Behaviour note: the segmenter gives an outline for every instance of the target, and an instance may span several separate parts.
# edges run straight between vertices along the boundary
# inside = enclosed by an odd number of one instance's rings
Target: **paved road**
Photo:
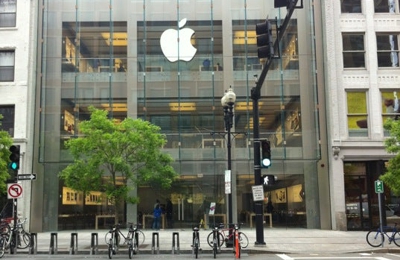
[[[264,259],[273,260],[400,260],[400,254],[386,253],[354,253],[352,254],[323,254],[319,255],[313,254],[309,255],[305,254],[243,254],[241,259],[256,260],[266,260]],[[104,254],[92,256],[88,255],[30,255],[23,254],[11,255],[7,254],[2,258],[7,259],[35,259],[39,260],[50,259],[108,259],[108,256]],[[173,255],[169,254],[151,255],[149,254],[135,255],[132,259],[194,259],[193,255],[187,254]],[[224,253],[224,254],[217,255],[217,259],[234,259],[233,255]],[[214,259],[212,255],[208,254],[201,254],[198,259]],[[129,259],[127,255],[123,254],[113,256],[113,259]]]

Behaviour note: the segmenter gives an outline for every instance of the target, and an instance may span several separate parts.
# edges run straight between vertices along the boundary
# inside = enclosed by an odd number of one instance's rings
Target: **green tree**
[[[66,185],[74,190],[83,192],[87,194],[91,191],[99,191],[104,192],[108,199],[115,202],[115,209],[116,221],[118,221],[118,203],[138,203],[138,198],[129,195],[131,190],[137,185],[148,183],[166,188],[170,187],[177,175],[172,166],[173,159],[170,155],[161,152],[161,148],[166,142],[165,136],[159,133],[161,128],[146,121],[128,118],[120,122],[108,118],[108,112],[89,107],[91,114],[90,120],[81,122],[78,129],[83,136],[66,141],[66,145],[73,157],[74,162],[65,168],[60,174]]]
[[[400,153],[399,155],[400,147],[400,121],[391,119],[387,119],[384,124],[384,128],[390,132],[390,136],[385,141],[385,148],[388,153],[396,154],[388,162],[386,169],[386,173],[379,178],[391,189],[391,191],[396,195],[400,195]]]
[[[13,140],[11,136],[6,131],[0,130],[0,192],[2,193],[6,193],[6,183],[10,176],[8,168],[8,165],[10,161],[9,157],[11,153],[9,150],[10,146],[13,144]],[[1,125],[1,120],[4,116],[0,115],[0,127]]]

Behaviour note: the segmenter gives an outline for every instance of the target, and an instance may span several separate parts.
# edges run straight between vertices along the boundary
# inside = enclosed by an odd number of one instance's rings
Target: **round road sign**
[[[22,195],[22,190],[23,192],[22,186],[17,183],[13,183],[15,184],[8,184],[8,197],[9,199],[13,199],[20,198]]]

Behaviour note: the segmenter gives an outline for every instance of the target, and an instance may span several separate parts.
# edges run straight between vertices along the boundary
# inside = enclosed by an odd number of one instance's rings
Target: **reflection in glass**
[[[367,109],[366,96],[366,92],[362,91],[355,91],[353,92],[347,92],[347,116],[349,135],[352,136],[368,136],[368,118]]]
[[[352,68],[365,67],[365,55],[364,38],[364,34],[344,34],[342,35],[343,41],[343,60],[344,68]]]
[[[362,10],[361,5],[361,0],[342,0],[341,3],[341,12],[344,13],[361,13]]]

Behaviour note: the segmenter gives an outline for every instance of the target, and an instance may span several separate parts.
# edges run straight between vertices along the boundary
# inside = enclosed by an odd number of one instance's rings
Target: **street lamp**
[[[221,103],[223,107],[224,113],[225,131],[226,129],[227,135],[227,154],[228,166],[227,170],[228,170],[230,176],[230,180],[229,181],[231,186],[232,181],[231,168],[231,129],[233,125],[233,109],[235,102],[236,98],[236,94],[233,91],[231,87],[225,92],[225,93],[223,97],[221,99]],[[232,224],[233,220],[232,205],[232,190],[230,186],[230,191],[228,194],[228,225]],[[233,237],[231,234],[232,231],[230,230],[230,236],[228,237]],[[232,247],[233,245],[233,239],[232,241]]]

